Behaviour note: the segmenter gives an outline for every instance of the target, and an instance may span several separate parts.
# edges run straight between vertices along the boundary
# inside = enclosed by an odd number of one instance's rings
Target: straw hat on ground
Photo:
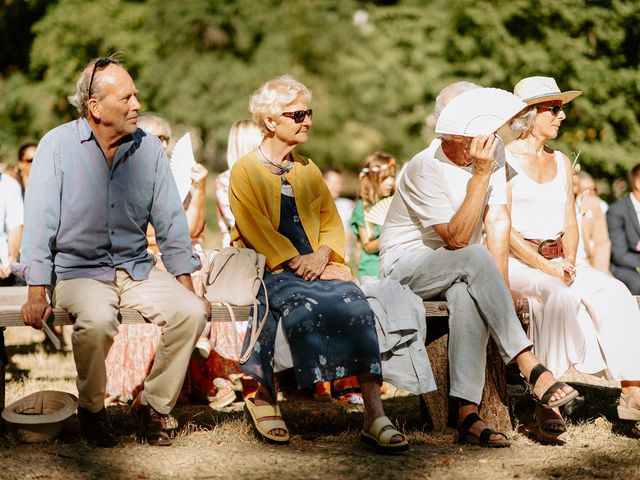
[[[555,100],[559,100],[566,104],[582,94],[582,91],[573,90],[564,92],[561,92],[554,78],[550,77],[536,76],[525,78],[518,82],[514,88],[514,94],[528,105],[531,105]]]
[[[53,440],[60,434],[63,422],[75,413],[77,406],[77,398],[72,394],[65,392],[48,390],[33,393],[16,401],[3,410],[2,417],[5,421],[13,425],[18,437],[25,442],[40,442]]]

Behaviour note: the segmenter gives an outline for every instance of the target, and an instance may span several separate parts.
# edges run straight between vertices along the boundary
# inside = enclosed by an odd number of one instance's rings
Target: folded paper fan
[[[173,149],[170,160],[170,167],[180,195],[181,201],[184,201],[191,187],[191,173],[192,167],[196,165],[190,134],[191,133],[187,133],[178,140]]]
[[[527,106],[524,102],[509,92],[496,88],[476,88],[464,92],[455,97],[444,107],[436,123],[435,132],[441,134],[459,135],[473,137],[480,135],[489,135],[493,133],[521,110]]]
[[[388,211],[392,200],[392,196],[382,199],[365,212],[365,221],[375,224],[379,225],[383,225]]]

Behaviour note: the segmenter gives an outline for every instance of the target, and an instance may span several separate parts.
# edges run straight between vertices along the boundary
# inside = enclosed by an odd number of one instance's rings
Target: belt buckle
[[[542,250],[546,247],[550,247],[552,244],[556,244],[557,240],[553,239],[547,239],[542,241],[541,241],[539,245],[538,246],[538,253],[544,257],[546,258],[545,252],[544,254]],[[553,246],[557,247],[557,245]]]

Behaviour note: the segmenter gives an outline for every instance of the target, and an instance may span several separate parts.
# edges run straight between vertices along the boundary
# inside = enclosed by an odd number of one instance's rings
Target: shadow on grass
[[[607,452],[590,452],[582,455],[578,461],[575,457],[550,462],[543,467],[529,472],[533,478],[546,478],[568,480],[603,478],[604,479],[638,479],[638,463],[637,448],[621,449],[617,448]]]

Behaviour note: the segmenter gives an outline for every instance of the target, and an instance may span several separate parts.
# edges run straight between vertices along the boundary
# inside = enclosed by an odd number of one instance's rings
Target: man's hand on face
[[[472,139],[469,149],[469,154],[472,160],[474,167],[474,173],[481,175],[491,175],[494,168],[494,154],[498,144],[495,134],[492,134],[488,136],[483,135],[475,137]]]

